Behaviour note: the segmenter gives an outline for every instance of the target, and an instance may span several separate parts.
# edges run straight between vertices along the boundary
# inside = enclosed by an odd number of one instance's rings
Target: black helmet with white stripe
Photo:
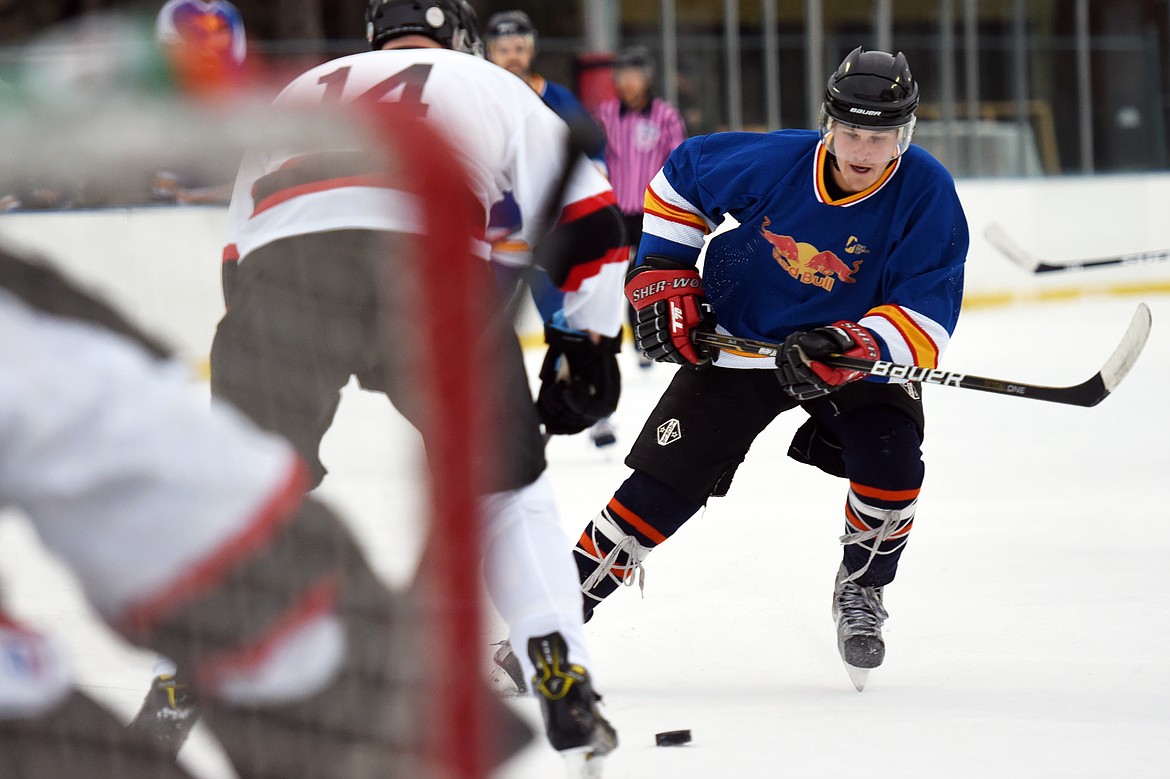
[[[479,56],[483,55],[483,47],[477,31],[477,19],[475,11],[466,0],[369,0],[366,13],[367,37],[372,50],[378,50],[388,41],[408,35],[421,35],[431,38],[447,48]]]

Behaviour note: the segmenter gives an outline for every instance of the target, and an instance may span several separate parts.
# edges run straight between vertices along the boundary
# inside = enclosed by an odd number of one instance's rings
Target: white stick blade
[[[1152,317],[1149,307],[1144,303],[1139,303],[1129,327],[1119,345],[1101,370],[1102,381],[1107,391],[1111,392],[1123,380],[1135,363],[1146,343],[1152,326]]]
[[[999,251],[1009,259],[1026,270],[1034,272],[1041,262],[1036,257],[1026,251],[1015,242],[999,224],[992,222],[984,230],[984,237]]]

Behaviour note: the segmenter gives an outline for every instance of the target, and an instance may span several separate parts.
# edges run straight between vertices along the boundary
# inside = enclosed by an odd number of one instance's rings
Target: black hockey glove
[[[635,310],[634,339],[636,348],[651,360],[702,365],[710,362],[716,351],[714,347],[693,343],[691,335],[698,329],[715,331],[715,315],[702,290],[701,279],[694,266],[656,255],[648,255],[641,264],[627,274],[624,293]]]
[[[541,384],[537,400],[537,408],[547,433],[565,435],[579,432],[613,413],[616,408],[621,388],[620,374],[616,357],[620,344],[620,338],[602,338],[598,344],[593,344],[587,334],[545,325],[545,338],[548,348],[539,376]]]
[[[853,322],[839,321],[833,325],[790,334],[785,340],[777,358],[777,375],[786,393],[796,400],[802,402],[823,396],[864,375],[861,371],[833,367],[817,361],[832,355],[838,355],[875,360],[880,358],[880,350],[871,333],[865,328]]]

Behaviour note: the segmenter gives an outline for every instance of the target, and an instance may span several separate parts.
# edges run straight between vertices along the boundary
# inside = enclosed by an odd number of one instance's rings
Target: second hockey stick
[[[875,361],[841,356],[829,357],[818,361],[830,366],[858,370],[870,375],[962,388],[1070,405],[1089,407],[1097,405],[1115,389],[1128,373],[1140,354],[1148,338],[1152,320],[1148,306],[1143,303],[1138,305],[1131,322],[1121,341],[1099,372],[1080,384],[1057,387],[980,377],[957,372],[895,363],[882,360]],[[779,353],[779,344],[708,332],[695,332],[694,342],[766,357],[776,357]]]
[[[1157,250],[1058,262],[1040,258],[1027,251],[1014,241],[1000,225],[991,222],[984,231],[984,235],[993,246],[1008,258],[1026,270],[1037,274],[1095,268],[1110,266],[1126,266],[1153,263],[1170,260],[1170,249]]]

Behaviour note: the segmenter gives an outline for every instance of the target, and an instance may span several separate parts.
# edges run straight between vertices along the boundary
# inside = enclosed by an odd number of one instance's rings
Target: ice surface
[[[887,659],[857,694],[836,654],[829,598],[839,557],[844,484],[783,456],[803,413],[786,413],[758,439],[727,497],[716,500],[648,559],[645,596],[624,588],[600,607],[588,628],[596,682],[623,743],[607,762],[606,778],[837,777],[859,773],[870,779],[1022,777],[1165,777],[1170,758],[1170,588],[1166,585],[1170,538],[1161,528],[1170,498],[1170,296],[1152,295],[1153,333],[1142,357],[1116,393],[1094,409],[1074,408],[943,387],[927,387],[926,479],[914,531],[897,581],[887,589]],[[1082,298],[967,312],[945,357],[944,367],[986,376],[1049,384],[1077,383],[1101,368],[1129,321],[1138,298]],[[396,448],[413,434],[392,418],[381,398],[350,390],[326,447],[327,495],[354,518],[387,577],[408,577],[418,537],[405,523],[400,495],[415,477]],[[153,657],[118,646],[82,623],[84,611],[19,521],[0,523],[0,568],[16,609],[64,638],[85,687],[130,717],[148,687]],[[553,439],[548,455],[568,537],[573,539],[629,473],[620,460],[672,372],[667,366],[641,371],[627,351],[616,447],[596,451],[585,436]],[[498,772],[497,779],[549,779],[564,775],[557,755],[539,742]],[[184,751],[184,760],[207,779],[230,776],[201,732]],[[656,748],[654,733],[686,728],[694,734],[690,746]],[[540,717],[534,700],[515,704],[536,724]]]

